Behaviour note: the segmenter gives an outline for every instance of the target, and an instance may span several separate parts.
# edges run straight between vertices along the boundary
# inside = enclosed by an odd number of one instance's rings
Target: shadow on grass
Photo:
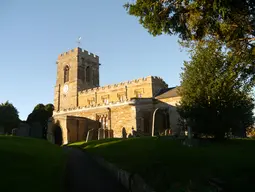
[[[41,139],[36,139],[27,137],[7,136],[0,136],[0,149],[1,159],[0,157],[1,173],[0,177],[1,185],[1,191],[25,191],[30,192],[34,191],[41,192],[59,192],[64,190],[61,189],[65,168],[66,156],[61,148],[46,141]]]
[[[208,180],[212,178],[217,178],[225,183],[229,187],[230,191],[255,191],[253,183],[255,182],[254,176],[255,168],[255,153],[253,152],[255,148],[255,140],[249,139],[233,139],[220,142],[211,142],[193,147],[183,146],[179,139],[172,139],[165,137],[155,138],[157,137],[142,137],[144,138],[120,139],[109,139],[97,141],[75,143],[70,145],[81,148],[92,154],[100,156],[113,163],[119,167],[130,172],[137,173],[143,177],[147,183],[151,185],[156,191],[166,191],[171,189],[171,191],[187,191],[187,188],[195,188],[195,191],[208,191]]]

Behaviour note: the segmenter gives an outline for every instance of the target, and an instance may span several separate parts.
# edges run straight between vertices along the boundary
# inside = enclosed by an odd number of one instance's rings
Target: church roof
[[[161,99],[166,98],[175,97],[179,96],[178,91],[178,87],[176,86],[177,87],[173,87],[165,89],[160,90],[160,92],[154,97],[157,99]]]

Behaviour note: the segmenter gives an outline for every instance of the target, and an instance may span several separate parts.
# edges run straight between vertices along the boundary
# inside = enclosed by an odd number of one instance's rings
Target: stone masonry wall
[[[67,107],[76,107],[77,84],[77,69],[78,63],[77,61],[78,49],[74,49],[70,51],[63,54],[59,55],[57,63],[57,73],[55,89],[54,100],[54,105],[57,109],[60,102],[60,109],[63,109]],[[64,81],[64,68],[69,65],[69,79],[68,83],[69,87],[68,94],[67,96],[63,94],[63,88],[65,84]]]
[[[136,112],[137,126],[137,130],[149,135],[151,135],[152,127],[152,122],[153,112],[155,107],[152,102],[151,103],[136,105]]]
[[[176,109],[176,105],[180,102],[181,97],[171,97],[169,98],[159,99],[160,102],[158,103],[156,107],[167,107],[167,105],[169,109],[168,114],[169,112],[169,118],[170,126],[173,131],[174,135],[176,132],[177,134],[180,133],[180,129],[178,125],[179,114]]]
[[[59,117],[54,117],[52,123],[56,123],[58,122],[61,129],[62,130],[63,144],[67,144],[68,142],[68,134],[67,125],[66,116],[57,116]]]
[[[129,134],[132,132],[132,128],[133,126],[136,130],[136,110],[134,106],[126,105],[122,106],[120,106],[118,107],[112,108],[112,128],[114,132],[114,137],[122,137],[122,128],[125,127],[128,135]]]
[[[64,143],[80,140],[84,140],[88,131],[93,128],[98,128],[98,122],[103,119],[107,121],[106,126],[114,131],[114,137],[122,137],[122,127],[126,128],[127,134],[131,133],[131,128],[139,129],[150,134],[151,130],[153,109],[155,109],[152,98],[157,94],[159,90],[167,88],[168,86],[161,77],[150,76],[129,81],[100,87],[99,84],[99,57],[93,54],[79,48],[75,48],[58,56],[57,65],[57,74],[54,98],[55,113],[53,117],[55,122],[58,120],[62,129]],[[146,104],[132,105],[132,98],[149,98],[150,102]],[[69,81],[64,83],[64,69],[67,65],[69,68]],[[173,102],[172,100],[162,100],[161,104],[165,102],[167,104]],[[68,91],[65,93],[63,89],[65,85],[68,85]],[[87,76],[90,80],[85,79]]]
[[[77,141],[77,136],[78,138],[78,140],[84,140],[86,136],[87,131],[90,129],[94,128],[98,128],[97,124],[94,124],[90,123],[90,127],[89,128],[86,124],[87,120],[80,119],[78,125],[77,124],[76,120],[83,117],[93,122],[97,123],[97,116],[103,115],[107,115],[111,120],[111,128],[113,131],[114,137],[122,137],[122,128],[125,127],[128,134],[131,133],[131,130],[133,126],[136,130],[136,112],[135,107],[128,104],[122,104],[124,105],[111,106],[110,109],[111,112],[109,114],[108,106],[96,107],[79,111],[75,110],[62,114],[60,113],[54,115],[54,119],[58,119],[65,115],[66,117],[67,115],[69,119],[71,118],[74,120],[68,120],[68,127],[70,136],[69,140],[73,142],[73,141]],[[110,127],[110,122],[108,119],[108,130]],[[80,133],[78,134],[83,136],[78,136],[77,135],[77,131]],[[79,128],[76,127],[79,126]]]
[[[99,57],[93,54],[79,48],[75,48],[58,56],[57,65],[57,75],[55,88],[54,101],[54,105],[57,111],[58,109],[62,110],[64,109],[78,107],[77,98],[77,91],[92,88],[99,85]],[[69,68],[69,81],[64,82],[64,69],[68,66]],[[86,68],[89,67],[90,79],[88,83],[85,79]],[[68,92],[66,93],[63,92],[63,87],[68,84]],[[80,80],[81,77],[78,75],[83,72],[84,79]]]
[[[132,98],[138,97],[145,98],[150,98],[154,96],[156,91],[155,92],[156,88],[157,90],[168,87],[167,86],[167,85],[161,78],[157,77],[149,76],[150,77],[142,78],[117,84],[104,86],[86,90],[79,92],[79,99],[78,97],[80,107],[86,106],[90,106],[91,100],[93,100],[95,105],[103,105],[106,98],[109,103],[114,102],[118,102],[122,100],[129,100]],[[155,88],[151,87],[154,85]]]

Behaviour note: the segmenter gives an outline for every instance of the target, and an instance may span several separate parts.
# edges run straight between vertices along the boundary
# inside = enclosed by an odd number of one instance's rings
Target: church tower
[[[58,56],[57,65],[57,75],[54,96],[54,103],[55,111],[57,111],[70,108],[74,108],[79,106],[79,100],[78,93],[83,90],[92,88],[99,87],[99,57],[82,49],[78,47],[67,52],[63,53]]]

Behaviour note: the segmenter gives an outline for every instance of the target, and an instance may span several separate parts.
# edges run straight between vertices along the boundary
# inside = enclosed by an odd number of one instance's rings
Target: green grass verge
[[[63,178],[65,169],[66,157],[61,148],[43,140],[28,138],[9,136],[0,136],[0,181],[1,185],[0,187],[0,191],[8,191],[45,192],[62,192]]]
[[[81,142],[71,144],[70,146],[81,148],[95,155],[102,156],[107,160],[128,171],[137,173],[143,177],[149,185],[150,185],[157,191],[215,191],[208,185],[208,179],[216,177],[225,182],[230,187],[230,191],[254,191],[255,153],[255,140],[230,140],[223,143],[213,143],[201,146],[191,148],[181,145],[180,141],[161,138],[133,138],[124,140],[118,139],[112,139],[88,142],[89,143]]]

